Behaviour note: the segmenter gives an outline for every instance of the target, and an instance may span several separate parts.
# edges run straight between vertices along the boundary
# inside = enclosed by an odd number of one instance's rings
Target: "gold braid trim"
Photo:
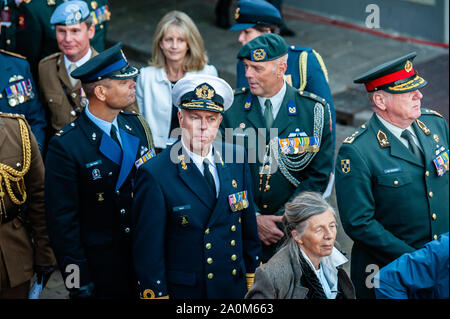
[[[151,130],[148,123],[143,116],[142,116],[138,114],[137,116],[143,127],[146,135],[148,146],[149,149],[154,149],[153,137],[152,136]]]
[[[324,74],[325,78],[327,82],[328,84],[329,82],[328,72],[324,62],[322,58],[318,52],[316,52],[313,48],[313,53],[314,53],[321,67]]]
[[[299,73],[300,77],[299,90],[304,90],[307,84],[307,63],[308,53],[307,51],[303,51],[300,55],[299,60]]]
[[[0,163],[0,199],[2,199],[5,194],[2,185],[2,181],[4,181],[7,193],[14,204],[18,205],[22,205],[26,201],[27,197],[25,184],[24,180],[24,176],[29,170],[31,162],[31,146],[29,134],[28,129],[23,119],[17,118],[20,128],[22,142],[23,158],[23,167],[21,171],[19,171],[7,165]],[[17,186],[18,192],[22,198],[21,200],[16,197],[11,186],[11,182],[15,182]]]
[[[254,281],[255,274],[253,273],[247,273],[246,276],[247,288],[249,291],[252,285],[253,285]]]

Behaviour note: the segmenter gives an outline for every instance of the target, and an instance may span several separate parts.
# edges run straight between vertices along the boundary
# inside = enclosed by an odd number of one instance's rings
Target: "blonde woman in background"
[[[159,23],[153,38],[151,66],[142,68],[137,81],[136,96],[140,111],[148,122],[151,128],[157,153],[165,148],[171,131],[179,126],[176,113],[177,109],[172,104],[172,88],[176,82],[187,75],[194,74],[206,74],[218,76],[216,68],[208,64],[208,58],[205,51],[203,40],[195,24],[187,14],[179,11],[171,11],[164,16]]]

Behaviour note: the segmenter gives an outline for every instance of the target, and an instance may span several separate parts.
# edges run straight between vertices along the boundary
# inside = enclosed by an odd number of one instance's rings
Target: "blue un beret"
[[[122,79],[135,78],[139,73],[138,69],[129,65],[125,56],[121,48],[121,43],[117,43],[117,44],[89,60],[81,66],[76,69],[70,74],[73,78],[78,79],[83,83],[89,83],[98,81],[105,78],[116,79]]]
[[[87,5],[84,1],[74,0],[64,2],[57,7],[53,13],[49,22],[53,25],[71,25],[78,24],[82,22],[87,19],[90,15],[89,9]]]
[[[238,31],[254,27],[256,25],[274,25],[281,26],[282,22],[282,18],[280,13],[278,9],[268,2],[263,0],[239,0],[237,4],[235,15],[236,24],[229,29],[233,31]]]

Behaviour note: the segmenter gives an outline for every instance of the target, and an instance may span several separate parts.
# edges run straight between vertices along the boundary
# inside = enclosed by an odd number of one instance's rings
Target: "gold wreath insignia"
[[[207,85],[203,85],[201,88],[197,88],[196,90],[196,94],[197,98],[204,99],[211,99],[214,95],[214,90],[209,88]]]

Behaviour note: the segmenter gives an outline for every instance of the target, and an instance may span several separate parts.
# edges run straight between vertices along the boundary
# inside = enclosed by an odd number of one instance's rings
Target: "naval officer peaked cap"
[[[172,91],[172,100],[175,106],[179,107],[180,109],[197,110],[202,110],[222,113],[230,107],[234,98],[233,90],[227,82],[220,78],[211,75],[195,74],[184,77],[175,84]]]

